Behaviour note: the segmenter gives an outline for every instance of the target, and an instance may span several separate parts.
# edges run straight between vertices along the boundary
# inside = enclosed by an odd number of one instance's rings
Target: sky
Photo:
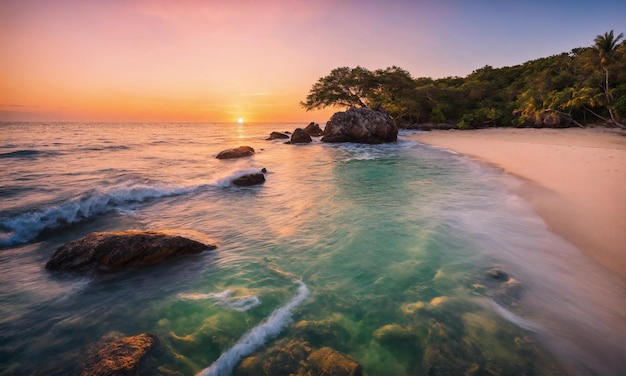
[[[626,0],[553,1],[549,0],[385,0],[222,0],[0,0],[0,121],[179,122],[234,122],[241,117],[247,122],[325,122],[337,108],[306,112],[299,104],[316,81],[338,67],[359,65],[372,70],[396,65],[417,77],[465,76],[486,65],[496,67],[509,66],[591,45],[596,35],[612,30],[626,33]]]

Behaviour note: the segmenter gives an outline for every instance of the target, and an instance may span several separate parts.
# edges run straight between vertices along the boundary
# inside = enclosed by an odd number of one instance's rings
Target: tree
[[[604,93],[606,100],[606,106],[612,121],[616,125],[622,128],[626,128],[626,125],[621,124],[616,118],[612,109],[611,103],[613,99],[612,93],[609,84],[609,68],[615,61],[616,50],[619,46],[619,40],[623,38],[623,32],[616,36],[614,36],[614,31],[612,30],[601,35],[597,35],[594,40],[595,44],[594,47],[598,53],[600,60],[600,64],[605,74],[605,79],[604,83],[601,87]]]
[[[305,101],[301,101],[300,105],[308,111],[332,106],[359,107],[369,107],[371,104],[371,95],[376,85],[373,73],[367,69],[357,66],[356,68],[342,67],[333,69],[328,76],[320,78],[312,87]]]

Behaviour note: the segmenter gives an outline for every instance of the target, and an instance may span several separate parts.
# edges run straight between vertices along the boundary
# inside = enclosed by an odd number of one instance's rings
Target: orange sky
[[[415,77],[465,75],[486,64],[497,66],[510,65],[592,44],[594,36],[612,28],[619,32],[626,17],[626,7],[619,2],[596,5],[604,11],[597,14],[581,5],[562,7],[573,26],[579,17],[587,27],[570,27],[560,22],[544,21],[532,7],[519,5],[514,9],[489,5],[489,1],[476,1],[470,9],[464,1],[329,1],[251,1],[179,0],[175,1],[107,0],[1,0],[0,8],[0,120],[49,121],[190,121],[231,122],[242,116],[246,121],[326,121],[335,109],[306,112],[298,105],[315,81],[337,67],[359,65],[374,69],[397,65],[410,71]]]

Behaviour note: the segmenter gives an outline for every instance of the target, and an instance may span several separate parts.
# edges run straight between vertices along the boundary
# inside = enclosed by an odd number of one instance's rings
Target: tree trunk
[[[610,117],[613,124],[623,129],[626,129],[626,125],[621,124],[615,117],[610,105],[611,104],[612,96],[610,93],[609,88],[609,72],[608,68],[604,67],[605,75],[605,85],[603,88],[606,98],[607,102],[606,106],[609,112]]]
[[[555,110],[548,109],[545,111],[550,111],[555,112],[561,115],[563,115],[570,119],[572,123],[578,126],[579,127],[584,128],[584,126],[572,118],[571,114]]]

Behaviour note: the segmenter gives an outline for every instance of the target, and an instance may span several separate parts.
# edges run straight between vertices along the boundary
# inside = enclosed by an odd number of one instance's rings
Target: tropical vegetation
[[[474,71],[466,77],[448,77],[437,79],[425,77],[413,78],[409,72],[397,66],[372,71],[362,67],[342,67],[334,69],[326,76],[319,79],[312,87],[305,100],[300,103],[307,111],[331,106],[344,107],[366,107],[374,109],[384,108],[400,126],[410,127],[426,123],[451,123],[461,128],[479,128],[495,126],[518,126],[547,127],[580,126],[592,123],[603,123],[625,128],[626,116],[626,44],[623,33],[616,35],[612,30],[594,38],[594,46],[575,48],[569,52],[530,61],[515,66],[496,68],[488,65]]]

